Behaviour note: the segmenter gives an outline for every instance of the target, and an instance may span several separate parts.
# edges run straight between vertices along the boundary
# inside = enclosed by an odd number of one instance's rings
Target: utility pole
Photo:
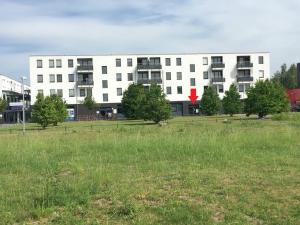
[[[23,124],[23,135],[25,135],[25,119],[26,121],[25,116],[25,95],[24,84],[24,80],[26,80],[26,77],[24,76],[21,77],[22,83],[22,88],[23,102],[22,106],[23,118],[22,120]]]

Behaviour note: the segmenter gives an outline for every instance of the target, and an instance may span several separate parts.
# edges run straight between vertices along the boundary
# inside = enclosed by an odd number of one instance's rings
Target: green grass
[[[52,127],[41,131],[36,124],[29,125],[29,131],[23,137],[20,126],[4,127],[0,128],[0,224],[158,224],[300,224],[300,121],[241,119],[237,118],[224,122],[222,117],[182,117],[171,120],[167,126],[160,126],[138,121],[106,121],[65,123],[58,127]]]

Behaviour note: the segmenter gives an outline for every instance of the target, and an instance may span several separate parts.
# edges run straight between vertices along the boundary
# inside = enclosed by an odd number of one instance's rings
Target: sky
[[[282,63],[293,63],[300,62],[300,0],[294,0],[196,0],[50,0],[0,0],[0,74],[5,74],[17,79],[22,75],[29,76],[29,56],[41,54],[110,54],[133,53],[173,53],[218,52],[244,52],[267,51],[271,52],[271,67],[272,73],[279,69]]]

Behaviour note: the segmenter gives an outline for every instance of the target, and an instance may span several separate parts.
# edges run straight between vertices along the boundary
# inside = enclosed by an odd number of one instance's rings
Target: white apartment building
[[[21,113],[23,105],[22,99],[23,99],[22,83],[9,77],[5,75],[0,74],[0,97],[5,99],[7,101],[8,105],[7,109],[4,112],[4,113],[0,115],[0,121],[3,122],[8,122],[12,123],[20,121],[22,118],[22,113]],[[25,98],[27,106],[29,106],[30,96],[30,88],[28,85],[24,85],[24,88]]]
[[[137,83],[142,84],[146,87],[155,82],[161,86],[172,106],[173,113],[179,115],[184,115],[193,114],[195,106],[191,104],[189,97],[192,89],[196,89],[196,93],[200,100],[205,88],[211,85],[215,87],[221,99],[232,83],[236,84],[238,88],[242,99],[246,98],[246,90],[258,80],[270,78],[270,54],[267,52],[258,52],[254,53],[225,53],[165,54],[139,54],[117,55],[36,55],[30,57],[30,74],[32,101],[33,104],[38,93],[43,93],[45,96],[55,94],[62,96],[78,116],[85,113],[82,103],[86,95],[92,95],[97,103],[104,107],[110,107],[115,108],[121,111],[120,105],[123,93],[131,83]]]

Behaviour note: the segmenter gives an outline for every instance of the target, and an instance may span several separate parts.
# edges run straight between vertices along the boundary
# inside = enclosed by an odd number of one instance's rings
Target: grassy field
[[[300,224],[300,121],[286,120],[280,121],[236,118],[225,123],[221,117],[183,117],[170,120],[167,126],[160,126],[138,121],[107,121],[67,123],[41,131],[34,123],[30,125],[27,133],[24,137],[18,127],[0,127],[0,224],[157,224],[285,224]]]

